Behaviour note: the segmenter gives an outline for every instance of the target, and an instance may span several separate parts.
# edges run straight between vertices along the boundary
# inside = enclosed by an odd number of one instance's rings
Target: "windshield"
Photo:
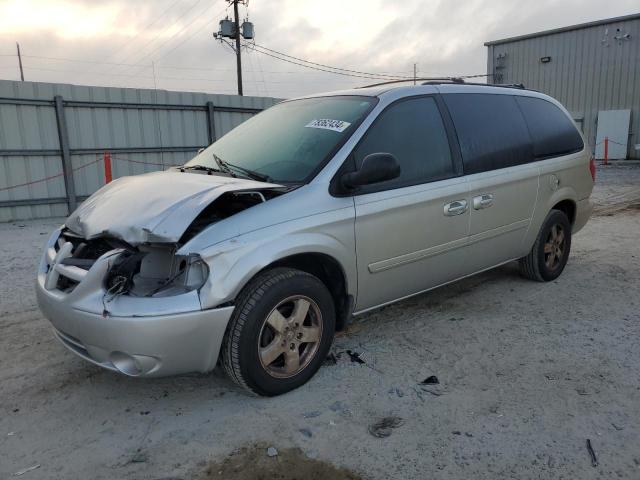
[[[222,137],[187,163],[186,166],[202,166],[220,170],[220,162],[229,166],[234,173],[243,176],[253,172],[276,183],[302,183],[322,165],[329,155],[342,145],[374,105],[375,98],[354,96],[336,96],[296,100],[281,103],[266,110],[246,121]]]

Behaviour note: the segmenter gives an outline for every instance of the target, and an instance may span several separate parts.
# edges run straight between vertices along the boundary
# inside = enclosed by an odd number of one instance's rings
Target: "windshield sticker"
[[[312,128],[326,129],[338,132],[342,132],[351,125],[351,123],[339,120],[327,119],[315,119],[308,123],[305,127]]]

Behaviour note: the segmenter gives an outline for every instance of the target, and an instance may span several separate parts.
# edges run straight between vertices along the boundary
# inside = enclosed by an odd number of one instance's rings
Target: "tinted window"
[[[446,133],[435,99],[429,97],[404,100],[392,105],[381,114],[367,132],[363,140],[354,150],[355,166],[360,167],[364,158],[371,153],[384,152],[394,154],[401,166],[400,177],[385,183],[385,187],[396,187],[421,183],[451,177],[453,173],[452,158]]]
[[[533,161],[533,150],[527,127],[516,101],[511,95],[489,94],[444,94],[444,98],[453,120],[460,145],[465,173],[472,174],[521,164]]]
[[[572,153],[582,150],[583,142],[572,120],[568,118],[564,112],[551,102],[538,98],[515,96],[516,100],[522,111],[533,142],[534,154],[537,159]]]

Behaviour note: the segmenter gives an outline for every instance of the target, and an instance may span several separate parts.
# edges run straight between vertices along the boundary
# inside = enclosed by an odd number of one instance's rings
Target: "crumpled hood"
[[[109,235],[123,240],[132,245],[148,242],[177,242],[190,224],[200,212],[223,193],[232,191],[262,189],[278,187],[278,185],[256,181],[222,176],[167,171],[120,178],[106,185],[92,195],[77,208],[67,219],[66,225],[69,229],[87,239],[103,235]]]

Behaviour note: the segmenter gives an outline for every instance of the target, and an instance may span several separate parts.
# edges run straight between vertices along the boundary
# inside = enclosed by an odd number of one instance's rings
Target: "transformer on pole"
[[[226,0],[234,9],[234,20],[227,17],[219,22],[219,30],[213,34],[214,38],[226,43],[235,51],[237,68],[238,95],[243,96],[241,54],[241,37],[246,40],[250,40],[254,38],[254,25],[246,19],[241,23],[239,19],[238,4],[248,5],[248,0]]]

